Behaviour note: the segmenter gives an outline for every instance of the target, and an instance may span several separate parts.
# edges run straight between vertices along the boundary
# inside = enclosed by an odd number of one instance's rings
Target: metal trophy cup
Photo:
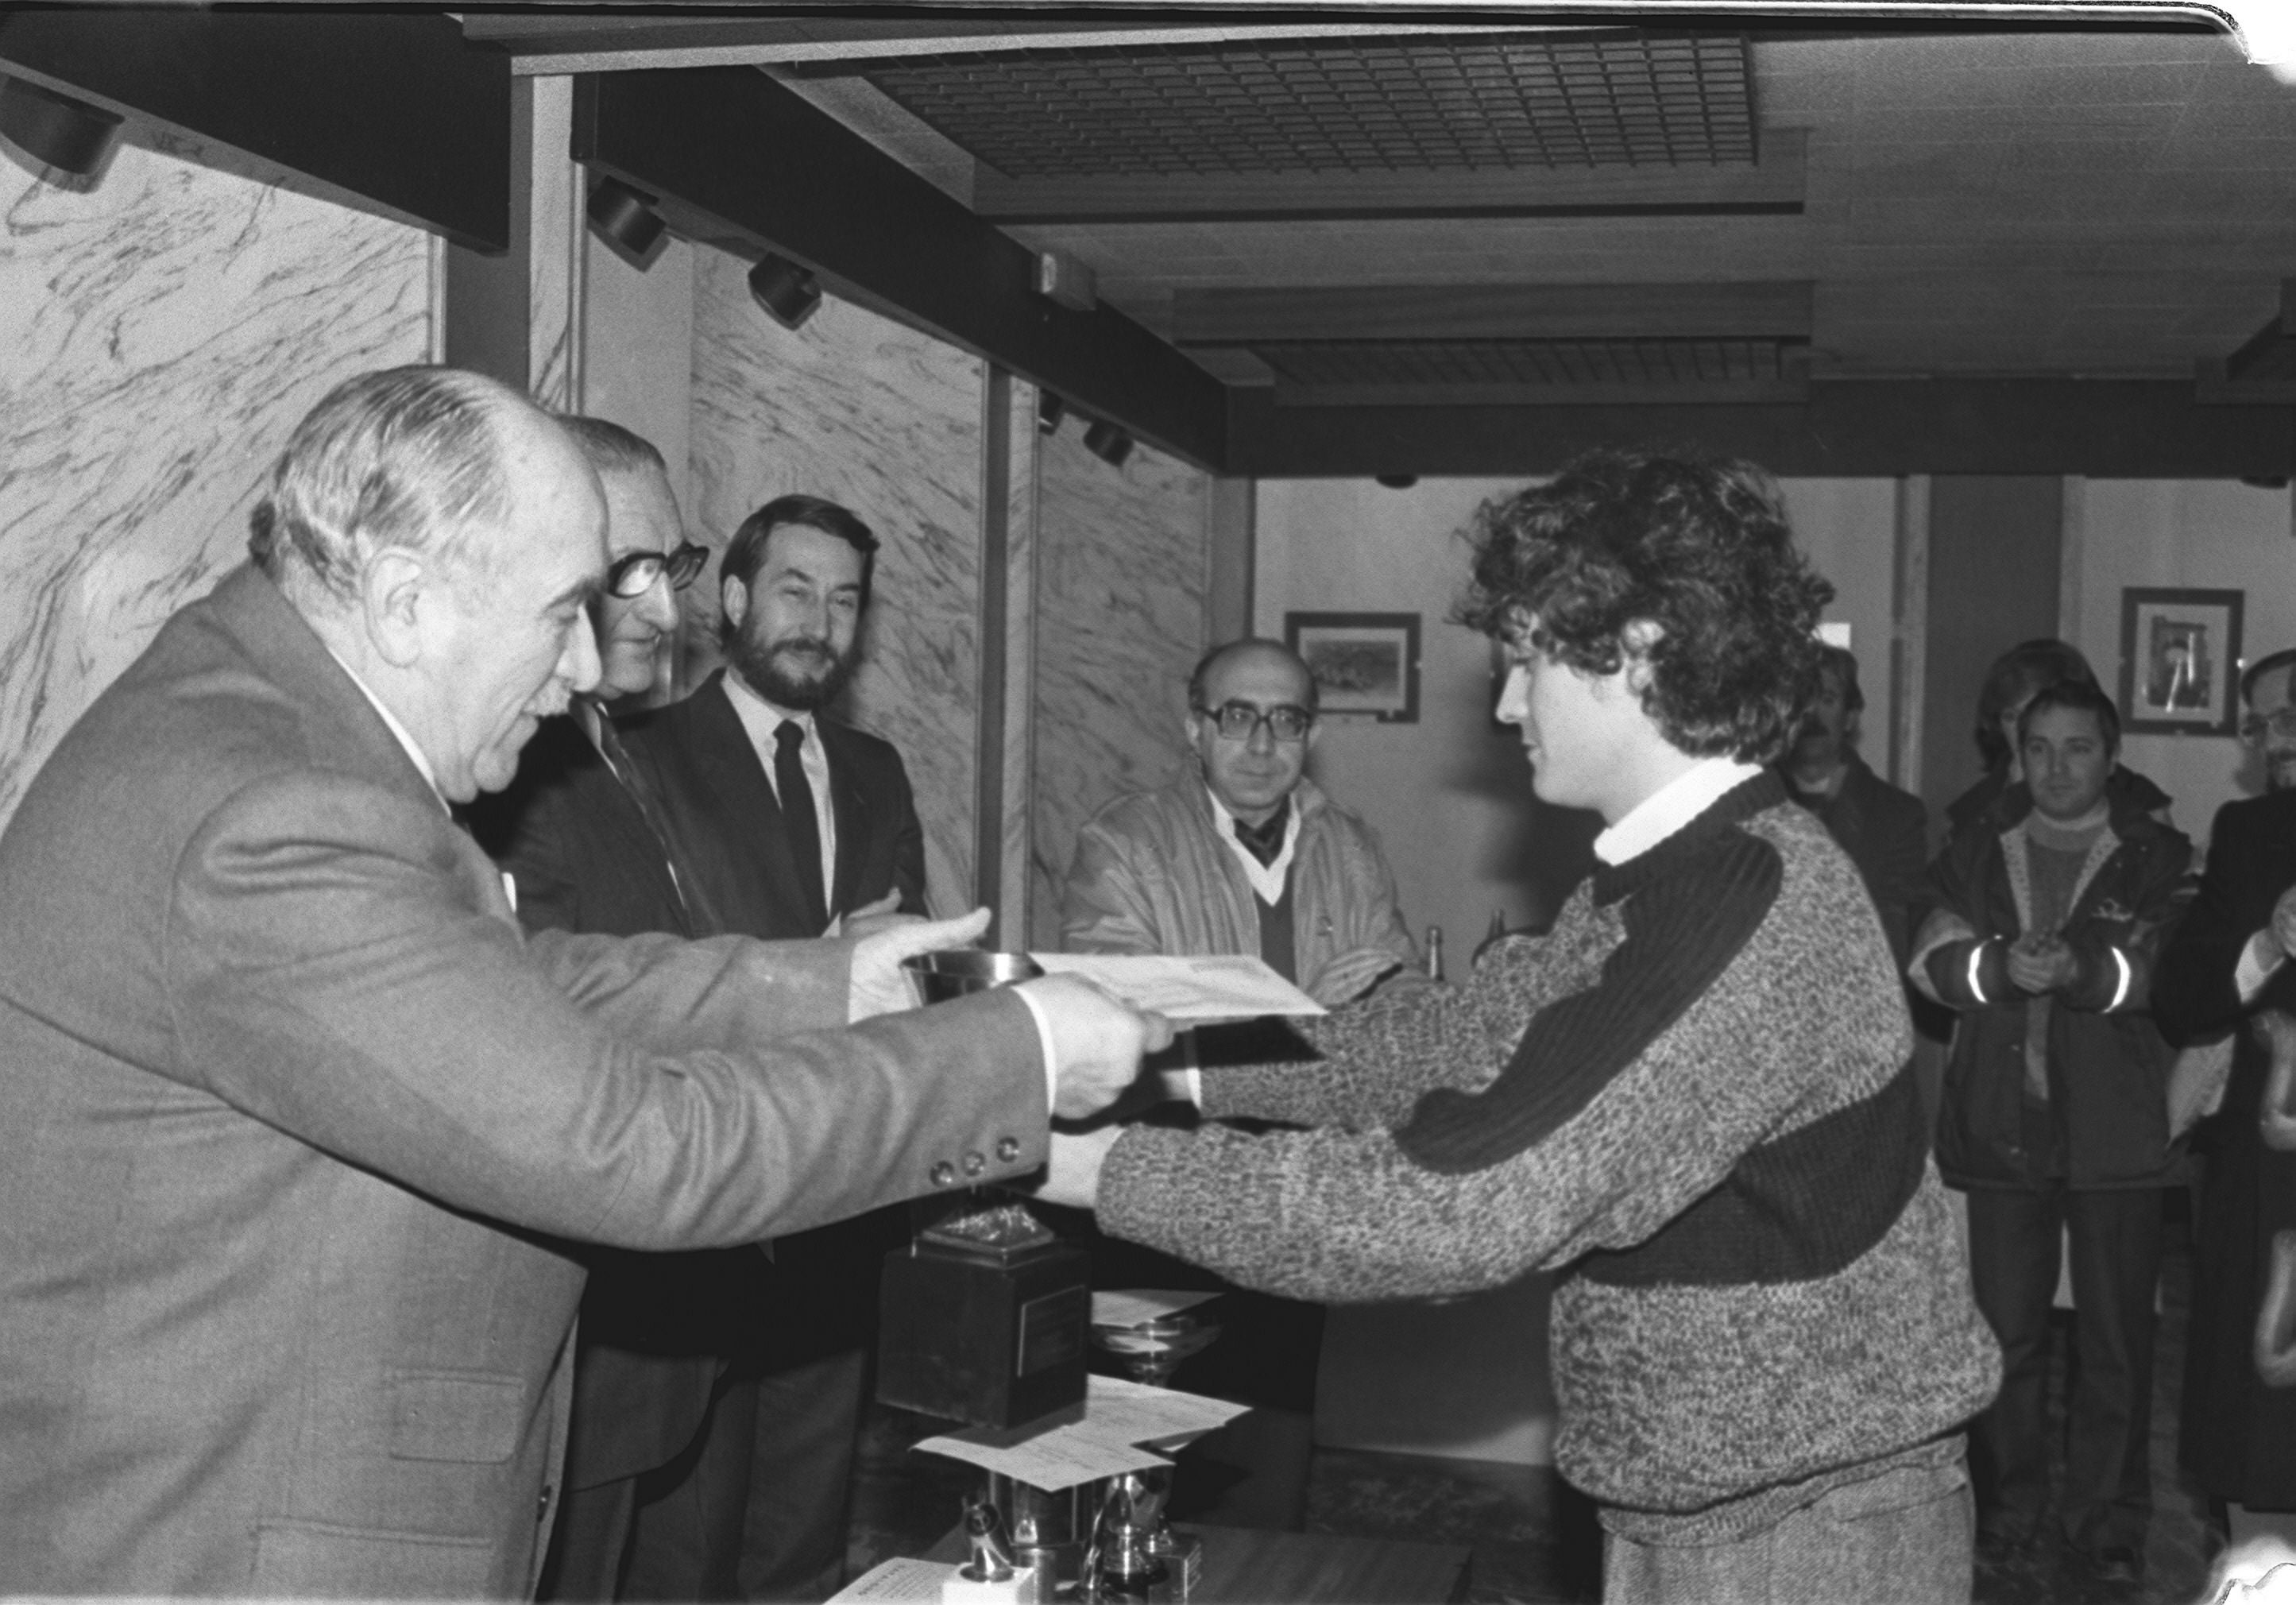
[[[1185,1601],[1195,1593],[1202,1572],[1202,1539],[1195,1535],[1175,1533],[1164,1516],[1171,1488],[1171,1470],[1156,1469],[1125,1477],[1121,1529],[1096,1547],[1103,1596]],[[1217,1339],[1220,1328],[1202,1314],[1201,1306],[1134,1322],[1095,1322],[1092,1331],[1093,1342],[1120,1359],[1132,1380],[1149,1386],[1166,1387],[1177,1365]]]
[[[950,1212],[920,1232],[908,1249],[887,1257],[881,1284],[881,1331],[877,1396],[882,1403],[976,1426],[1014,1427],[1059,1411],[1081,1408],[1086,1392],[1086,1337],[1090,1307],[1088,1257],[1038,1223],[1019,1200],[967,1190]],[[1027,955],[966,949],[927,954],[906,960],[929,1005],[1044,973]]]

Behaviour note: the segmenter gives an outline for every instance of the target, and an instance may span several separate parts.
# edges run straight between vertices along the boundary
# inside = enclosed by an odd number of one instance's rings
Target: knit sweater
[[[1709,1543],[1759,1530],[1883,1460],[1940,1438],[1988,1404],[1999,1381],[1999,1351],[1971,1300],[1965,1261],[1923,1130],[1905,1003],[1878,919],[1849,859],[1767,774],[1740,785],[1671,837],[1578,888],[1547,936],[1501,942],[1460,990],[1379,997],[1311,1025],[1323,1063],[1206,1073],[1205,1112],[1285,1120],[1312,1128],[1251,1135],[1226,1128],[1130,1130],[1109,1153],[1097,1202],[1103,1229],[1198,1261],[1245,1285],[1328,1302],[1433,1297],[1495,1287],[1535,1268],[1561,1272],[1551,1315],[1560,1470],[1603,1504],[1608,1526],[1648,1543]]]

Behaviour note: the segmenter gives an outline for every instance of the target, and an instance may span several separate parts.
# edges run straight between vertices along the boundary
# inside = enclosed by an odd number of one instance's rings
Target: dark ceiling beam
[[[1432,171],[1011,178],[982,164],[976,168],[972,202],[978,216],[1002,224],[1229,222],[1490,217],[1797,215],[1805,209],[1807,133],[1799,129],[1765,129],[1756,165],[1652,168],[1605,167]]]
[[[1739,405],[1804,402],[1809,396],[1809,381],[1791,372],[1783,377],[1711,381],[1587,382],[1565,385],[1507,382],[1313,383],[1291,384],[1279,380],[1272,389],[1277,405],[1286,407],[1556,406],[1560,392],[1568,406]]]
[[[340,6],[307,13],[261,6],[244,11],[91,7],[0,12],[0,70],[120,113],[135,124],[155,125],[237,153],[261,179],[430,230],[478,250],[504,251],[511,241],[511,75],[507,55],[469,46],[455,21],[439,15],[371,14]]]
[[[573,157],[660,199],[660,214],[685,236],[754,258],[768,249],[813,269],[833,293],[924,330],[1015,373],[1195,465],[1218,471],[1226,437],[1226,391],[1217,380],[1110,305],[1074,311],[1032,294],[1034,254],[762,72],[743,67],[594,75],[577,80]]]
[[[1247,346],[1293,340],[1515,339],[1519,340],[1808,338],[1813,329],[1813,283],[1808,281],[1710,283],[1474,284],[1181,290],[1173,295],[1170,329],[1173,340],[1183,347]]]
[[[1262,477],[1357,477],[1384,472],[1478,476],[1548,473],[1577,453],[1599,445],[1691,444],[1754,461],[1782,475],[1814,477],[1939,474],[2078,474],[2101,478],[2225,478],[2285,476],[2296,471],[2296,411],[2282,405],[2196,405],[2190,383],[2172,381],[1939,380],[1812,381],[1807,405],[1282,407],[1266,390],[1238,390],[1232,404],[1228,472]]]

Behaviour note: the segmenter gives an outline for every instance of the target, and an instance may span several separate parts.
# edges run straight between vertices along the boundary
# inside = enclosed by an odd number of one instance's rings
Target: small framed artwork
[[[1420,615],[1414,613],[1330,612],[1292,611],[1284,616],[1284,641],[1303,659],[1316,684],[1321,713],[1334,716],[1369,717],[1383,723],[1413,723],[1417,721],[1420,682]]]
[[[2243,592],[2230,590],[2130,588],[2122,590],[2120,705],[2124,732],[2234,735],[2237,723],[2237,681],[2241,665]]]

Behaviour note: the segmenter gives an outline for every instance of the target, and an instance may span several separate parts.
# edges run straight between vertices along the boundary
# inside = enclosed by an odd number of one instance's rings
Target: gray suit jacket
[[[730,1245],[813,1225],[929,1189],[934,1165],[980,1151],[1004,1175],[1042,1162],[1046,1097],[1034,1026],[1019,1000],[991,995],[840,1030],[849,949],[839,944],[521,934],[495,868],[449,818],[360,692],[267,579],[244,569],[177,615],[58,747],[0,841],[0,1592],[441,1596],[529,1593],[549,1524],[580,1271],[547,1237],[652,1249]]]

